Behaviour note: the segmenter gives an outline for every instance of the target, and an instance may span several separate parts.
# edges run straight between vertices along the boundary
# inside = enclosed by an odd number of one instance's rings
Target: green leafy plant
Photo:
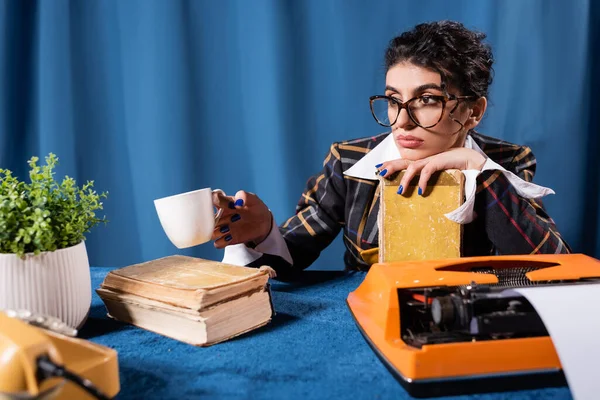
[[[66,175],[60,184],[54,178],[54,169],[58,162],[58,157],[51,152],[45,159],[47,165],[37,166],[38,157],[32,157],[28,162],[30,169],[29,173],[30,183],[23,182],[13,176],[10,170],[0,169],[0,253],[14,253],[21,257],[26,253],[38,254],[44,251],[52,251],[72,246],[81,242],[92,227],[101,222],[107,223],[106,218],[98,219],[95,212],[104,208],[100,198],[107,198],[108,192],[100,194],[93,190],[94,181],[89,181],[79,188],[73,178]]]

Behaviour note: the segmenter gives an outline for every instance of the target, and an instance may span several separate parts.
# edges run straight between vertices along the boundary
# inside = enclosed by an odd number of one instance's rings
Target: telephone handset
[[[0,312],[0,400],[9,399],[26,399],[30,398],[43,399],[108,399],[115,396],[120,390],[117,354],[115,350],[78,338],[67,336],[77,332],[53,318],[35,315],[26,311],[17,312],[5,310]]]

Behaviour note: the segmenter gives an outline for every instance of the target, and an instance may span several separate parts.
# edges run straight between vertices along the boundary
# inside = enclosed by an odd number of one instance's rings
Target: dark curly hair
[[[387,71],[398,63],[407,62],[434,70],[440,73],[443,83],[460,91],[462,95],[477,96],[477,97],[488,96],[488,90],[493,78],[493,56],[490,45],[483,43],[486,34],[467,29],[460,22],[446,21],[436,22],[419,24],[412,29],[391,40],[385,54],[385,66]]]

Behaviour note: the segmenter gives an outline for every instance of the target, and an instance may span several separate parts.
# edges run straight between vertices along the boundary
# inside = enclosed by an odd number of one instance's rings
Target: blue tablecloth
[[[80,332],[81,337],[118,350],[121,385],[119,399],[132,398],[157,399],[234,398],[267,399],[298,398],[407,399],[411,398],[381,363],[361,336],[346,306],[345,299],[364,279],[364,273],[349,273],[329,271],[307,271],[304,280],[293,284],[273,282],[273,301],[277,314],[269,325],[229,341],[206,348],[199,348],[144,330],[108,319],[102,302],[94,292],[90,316]],[[443,399],[478,399],[493,400],[506,399],[533,400],[572,399],[567,387],[538,390],[449,397]],[[91,267],[93,288],[98,287],[111,268]]]

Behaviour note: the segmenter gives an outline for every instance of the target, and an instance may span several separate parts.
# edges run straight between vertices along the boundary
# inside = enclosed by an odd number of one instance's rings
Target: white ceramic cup
[[[162,227],[169,239],[176,247],[181,249],[198,245],[210,241],[216,223],[219,219],[223,211],[221,208],[217,208],[216,215],[214,210],[216,206],[213,200],[213,195],[217,197],[217,193],[225,194],[222,190],[218,189],[205,188],[197,190],[166,197],[154,200],[155,207]]]

